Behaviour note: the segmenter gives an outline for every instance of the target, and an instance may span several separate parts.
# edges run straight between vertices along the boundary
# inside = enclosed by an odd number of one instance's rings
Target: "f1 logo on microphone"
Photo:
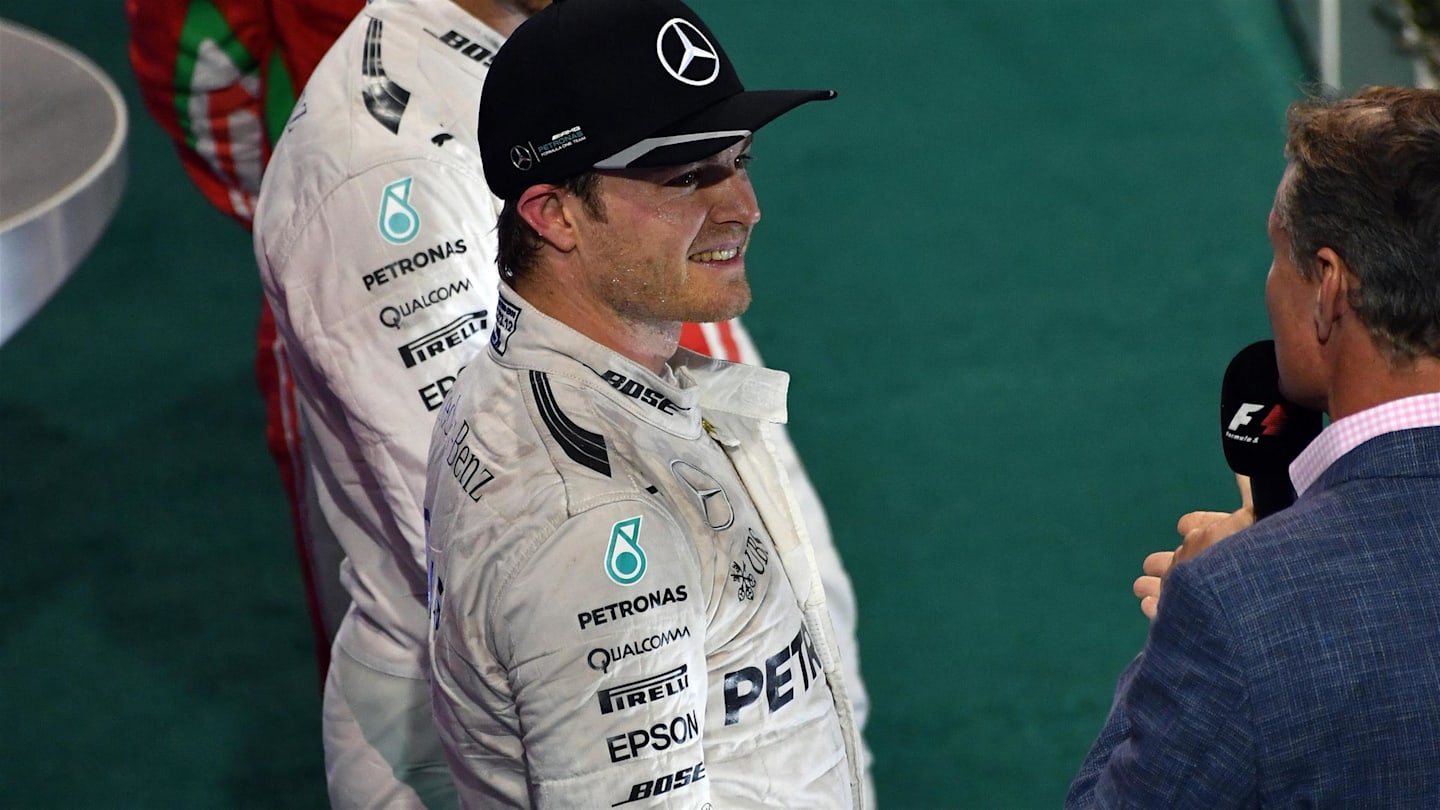
[[[1275,435],[1281,433],[1286,423],[1287,415],[1283,406],[1277,403],[1265,417],[1261,423],[1265,429],[1261,432],[1265,435]],[[1238,410],[1228,425],[1227,432],[1234,433],[1239,427],[1249,424],[1253,421],[1253,414],[1265,410],[1265,405],[1249,403],[1243,403]]]
[[[1265,409],[1264,404],[1243,403],[1231,420],[1227,429],[1232,432],[1236,431],[1240,426],[1248,424],[1253,420],[1252,415]]]

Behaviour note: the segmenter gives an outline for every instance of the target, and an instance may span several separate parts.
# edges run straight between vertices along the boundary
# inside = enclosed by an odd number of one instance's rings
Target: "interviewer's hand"
[[[1155,618],[1164,577],[1174,564],[1191,558],[1215,543],[1253,524],[1255,520],[1249,478],[1237,474],[1236,479],[1242,502],[1240,508],[1231,513],[1200,511],[1188,513],[1180,518],[1176,527],[1183,543],[1173,551],[1155,552],[1146,557],[1142,565],[1143,575],[1134,582],[1133,592],[1139,598],[1141,611],[1151,619]]]

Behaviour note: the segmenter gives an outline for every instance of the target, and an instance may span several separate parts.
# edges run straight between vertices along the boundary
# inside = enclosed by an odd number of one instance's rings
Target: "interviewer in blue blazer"
[[[1265,290],[1284,394],[1301,404],[1327,411],[1332,422],[1290,468],[1297,503],[1168,570],[1146,647],[1121,676],[1110,715],[1070,789],[1066,807],[1206,808],[1269,807],[1440,808],[1440,92],[1405,88],[1371,88],[1343,101],[1305,100],[1291,106],[1286,151],[1290,163],[1279,184],[1268,227],[1274,255]]]

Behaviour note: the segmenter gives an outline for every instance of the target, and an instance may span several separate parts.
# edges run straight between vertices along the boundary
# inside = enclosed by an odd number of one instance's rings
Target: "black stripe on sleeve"
[[[362,70],[364,78],[362,96],[366,108],[373,118],[393,133],[397,135],[401,119],[407,107],[410,93],[387,76],[381,60],[381,44],[383,24],[380,20],[372,18],[369,22],[364,43]]]
[[[603,435],[586,430],[575,423],[561,411],[555,401],[553,391],[546,375],[536,371],[529,371],[530,381],[540,415],[546,427],[568,457],[577,463],[609,477],[611,472],[605,440]]]

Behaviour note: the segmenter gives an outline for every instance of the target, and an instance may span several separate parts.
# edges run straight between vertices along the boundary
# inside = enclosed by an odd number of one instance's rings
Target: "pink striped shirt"
[[[1289,474],[1297,494],[1303,494],[1339,458],[1368,440],[1399,430],[1440,426],[1440,393],[1431,393],[1394,400],[1356,413],[1331,423],[1290,465]]]

